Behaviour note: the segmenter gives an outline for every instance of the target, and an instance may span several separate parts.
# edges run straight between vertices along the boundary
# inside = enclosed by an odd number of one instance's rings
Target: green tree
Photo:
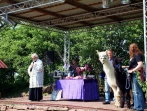
[[[1,71],[0,78],[4,79],[0,83],[0,85],[9,84],[7,85],[14,84],[28,83],[28,79],[29,77],[27,73],[27,69],[31,61],[30,55],[34,52],[38,54],[41,60],[43,60],[45,69],[45,84],[55,81],[51,78],[47,76],[50,70],[50,65],[46,64],[46,51],[55,51],[55,62],[51,70],[58,69],[62,69],[63,63],[64,35],[61,31],[56,31],[48,29],[41,29],[23,25],[19,25],[15,28],[7,27],[6,29],[1,31],[0,36],[0,58],[8,65],[8,69]],[[115,56],[120,57],[124,57],[123,65],[128,65],[129,61],[129,56],[128,52],[130,43],[134,42],[138,44],[142,51],[144,50],[143,25],[141,20],[135,20],[137,21],[132,21],[121,24],[104,25],[86,29],[85,30],[81,29],[70,32],[70,62],[73,56],[78,56],[80,59],[80,65],[83,66],[87,63],[92,65],[93,70],[93,74],[95,74],[96,78],[99,78],[99,74],[102,70],[102,65],[99,61],[98,55],[96,54],[96,50],[103,51],[109,48],[113,49]],[[16,76],[15,78],[15,74],[19,74]]]
[[[52,78],[48,77],[49,69],[48,65],[46,62],[46,51],[50,50],[53,51],[60,50],[62,54],[63,47],[64,49],[63,40],[63,34],[55,32],[49,32],[43,29],[34,28],[34,27],[18,25],[15,29],[9,28],[6,30],[1,31],[0,38],[0,59],[1,59],[6,63],[8,67],[9,73],[6,71],[0,74],[0,78],[3,78],[3,82],[0,83],[0,85],[7,84],[23,84],[21,83],[27,84],[29,80],[29,75],[28,77],[27,69],[32,60],[30,56],[31,56],[32,53],[37,53],[39,56],[42,61],[43,59],[45,70],[45,77],[44,75],[45,84],[48,84],[53,81]],[[55,54],[55,61],[56,61],[54,65],[57,66],[57,62],[59,64],[61,64],[59,55],[56,52]],[[17,77],[15,77],[15,74],[17,74]]]

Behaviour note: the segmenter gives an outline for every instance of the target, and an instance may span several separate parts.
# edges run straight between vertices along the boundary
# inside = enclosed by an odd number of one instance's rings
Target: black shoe
[[[136,110],[138,109],[134,110],[135,111],[145,111],[143,110]]]
[[[133,110],[136,111],[145,111],[143,110]]]
[[[29,100],[33,102],[34,101],[36,100]]]
[[[143,111],[145,110],[140,110],[135,109],[135,110],[132,111]]]
[[[106,104],[110,104],[110,102],[105,102],[107,101],[103,102],[104,106]]]

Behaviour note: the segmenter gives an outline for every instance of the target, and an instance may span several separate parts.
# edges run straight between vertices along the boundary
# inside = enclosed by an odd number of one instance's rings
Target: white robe
[[[31,64],[29,67],[28,69],[28,73],[30,77],[29,82],[29,88],[34,88],[43,87],[43,81],[44,77],[43,79],[44,75],[44,69],[43,62],[39,59],[38,58],[36,62],[35,63],[34,61],[34,65],[31,72]],[[31,63],[32,65],[33,63]]]

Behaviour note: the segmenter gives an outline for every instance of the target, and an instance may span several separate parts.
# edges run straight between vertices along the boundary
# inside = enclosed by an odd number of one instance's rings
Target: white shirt
[[[29,88],[32,88],[43,87],[43,81],[44,77],[43,79],[44,75],[44,71],[43,62],[39,59],[38,58],[36,62],[34,62],[34,65],[31,71],[31,64],[28,69],[28,73],[30,77],[29,84]]]

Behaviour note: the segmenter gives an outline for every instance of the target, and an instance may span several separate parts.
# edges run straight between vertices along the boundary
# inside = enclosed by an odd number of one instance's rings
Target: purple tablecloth
[[[62,98],[67,99],[74,99],[89,100],[98,100],[99,98],[98,86],[97,79],[67,79],[63,80],[56,80],[56,90],[61,90],[63,91],[62,96]]]

